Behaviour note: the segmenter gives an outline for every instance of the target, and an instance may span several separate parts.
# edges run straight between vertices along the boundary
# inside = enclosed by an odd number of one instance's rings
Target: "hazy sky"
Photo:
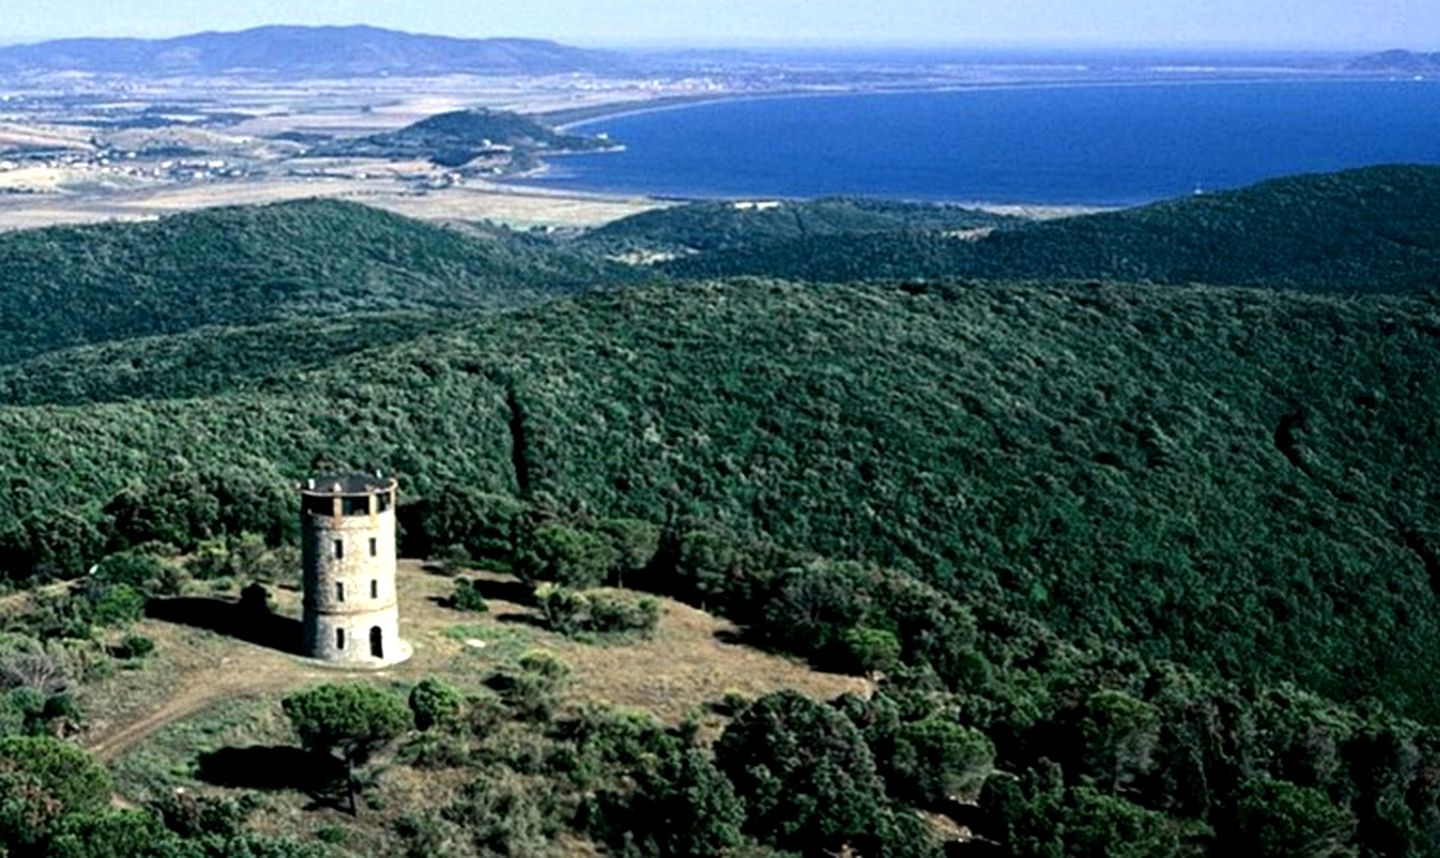
[[[1440,0],[0,0],[0,42],[31,41],[60,36],[101,35],[166,36],[206,29],[237,29],[269,23],[356,23],[462,36],[534,36],[599,46],[800,44],[1128,46],[1410,48],[1440,50]]]

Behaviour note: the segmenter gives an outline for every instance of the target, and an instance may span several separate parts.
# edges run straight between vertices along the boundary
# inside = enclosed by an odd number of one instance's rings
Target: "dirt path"
[[[102,763],[112,761],[139,743],[168,725],[184,719],[220,702],[282,690],[318,673],[293,664],[290,670],[247,670],[230,667],[235,658],[223,658],[219,667],[190,676],[182,686],[170,693],[162,705],[138,720],[116,726],[92,739],[86,746]]]

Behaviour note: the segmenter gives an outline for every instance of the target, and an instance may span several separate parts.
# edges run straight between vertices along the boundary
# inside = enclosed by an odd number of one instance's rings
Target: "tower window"
[[[343,650],[345,647],[345,630],[342,628],[336,628],[336,646],[337,650]]]
[[[343,540],[337,539],[334,542],[334,557],[337,559],[343,559],[344,555],[344,544]]]
[[[344,602],[345,599],[344,582],[337,582],[335,586],[336,594],[336,602]]]
[[[374,557],[378,555],[378,539],[373,537],[369,539],[369,550],[370,556]]]
[[[378,586],[378,580],[372,579],[370,583],[371,599],[379,599]]]

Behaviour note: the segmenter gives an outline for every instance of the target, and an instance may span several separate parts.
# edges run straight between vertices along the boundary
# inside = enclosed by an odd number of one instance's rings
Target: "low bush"
[[[604,591],[578,592],[552,584],[545,584],[536,589],[536,598],[548,628],[566,635],[589,634],[608,635],[622,635],[634,633],[645,635],[652,633],[658,624],[660,612],[659,602],[651,597],[638,597]]]
[[[474,613],[484,613],[488,611],[488,605],[477,587],[477,582],[463,578],[457,578],[454,583],[454,590],[449,602],[449,606],[456,610]]]
[[[132,660],[141,659],[153,652],[155,645],[154,641],[147,637],[139,635],[129,635],[112,649],[112,654],[117,658],[123,660]]]

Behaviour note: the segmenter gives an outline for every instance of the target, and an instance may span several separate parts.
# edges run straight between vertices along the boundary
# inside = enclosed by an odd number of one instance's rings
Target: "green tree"
[[[338,755],[345,766],[345,782],[350,814],[357,815],[356,794],[359,788],[355,772],[377,751],[403,733],[412,723],[411,714],[403,702],[395,696],[367,685],[354,683],[341,685],[324,685],[285,698],[281,703],[304,748],[314,752]]]
[[[50,836],[47,858],[144,858],[172,854],[164,847],[175,838],[164,827],[159,817],[150,811],[107,810],[98,813],[80,814],[67,814],[59,819]]]
[[[1258,858],[1277,858],[1300,855],[1327,858],[1351,854],[1356,821],[1343,809],[1335,805],[1325,793],[1312,788],[1299,787],[1284,781],[1258,778],[1244,787],[1237,802],[1235,826],[1237,842],[1233,845]]]
[[[32,846],[42,842],[48,835],[52,823],[63,814],[92,814],[100,812],[108,805],[113,789],[109,776],[90,755],[78,747],[50,737],[12,737],[0,740],[0,843]]]
[[[983,733],[960,725],[943,717],[936,716],[903,725],[897,730],[887,780],[898,795],[918,805],[932,806],[951,800],[964,800],[976,798],[993,768],[995,753],[994,745]]]
[[[411,691],[408,700],[416,728],[425,731],[433,727],[450,725],[458,719],[463,705],[463,699],[459,691],[449,684],[434,677],[428,677],[421,680]]]
[[[672,746],[664,749],[655,765],[635,772],[633,789],[608,794],[600,800],[600,833],[609,841],[639,850],[642,855],[670,858],[719,855],[741,843],[745,810],[730,781],[718,770],[708,756],[693,746]]]
[[[740,561],[740,552],[732,535],[707,529],[695,529],[680,534],[674,545],[675,582],[660,582],[664,591],[698,603],[703,607],[718,603],[723,605],[726,592],[727,580]]]
[[[607,519],[599,523],[598,528],[609,540],[614,551],[614,563],[606,583],[623,588],[628,577],[646,569],[654,559],[659,550],[662,532],[660,528],[648,522],[635,519]]]
[[[761,697],[726,727],[715,748],[717,766],[727,775],[748,806],[747,830],[758,838],[784,848],[838,850],[864,836],[886,803],[872,755],[858,729],[841,713],[791,690]]]
[[[901,645],[895,634],[886,630],[858,626],[842,632],[839,642],[840,660],[847,669],[865,673],[890,671],[900,663]]]
[[[563,586],[579,588],[594,587],[603,584],[618,555],[609,541],[595,534],[558,524],[548,524],[535,529],[527,543],[516,551],[516,572],[527,580],[555,582]]]
[[[1007,854],[1022,858],[1159,858],[1181,855],[1182,845],[1173,820],[1161,813],[1145,809],[1118,797],[1102,794],[1088,785],[1066,789],[1057,767],[1048,767],[1043,770],[1031,770],[1019,779],[995,776],[987,784],[981,797],[982,817],[987,824],[982,833],[1002,844]]]
[[[1160,714],[1154,706],[1120,691],[1106,690],[1091,695],[1086,701],[1081,729],[1084,746],[1085,767],[1108,792],[1123,789],[1149,770],[1154,752],[1160,737]]]
[[[524,511],[524,506],[514,498],[475,491],[469,488],[448,484],[417,504],[418,536],[424,542],[416,547],[432,557],[442,546],[460,547],[471,560],[508,560],[512,552],[511,533],[514,524]]]

